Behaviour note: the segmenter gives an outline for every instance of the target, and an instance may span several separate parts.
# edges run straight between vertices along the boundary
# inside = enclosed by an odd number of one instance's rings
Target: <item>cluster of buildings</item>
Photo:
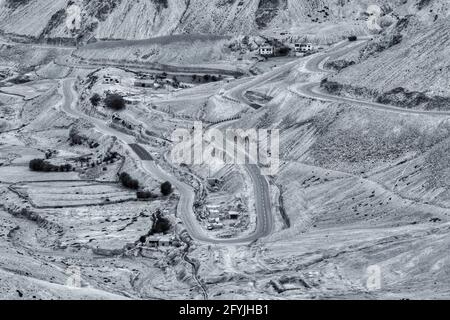
[[[144,79],[139,79],[134,82],[134,86],[139,87],[145,88],[149,88],[158,89],[162,87],[162,84],[154,80]]]
[[[220,229],[224,228],[224,225],[222,221],[227,220],[238,220],[241,216],[241,212],[230,210],[222,210],[222,207],[219,205],[207,205],[206,208],[208,218],[208,222],[207,229],[209,230],[213,230]]]
[[[161,234],[157,234],[147,237],[145,245],[152,248],[159,248],[170,247],[176,244],[177,239],[173,236]]]
[[[312,43],[303,43],[297,42],[299,43],[294,43],[293,48],[296,53],[306,53],[311,52],[315,49]],[[271,45],[267,45],[259,48],[259,54],[266,57],[275,56],[277,53],[277,49],[275,46]]]
[[[117,76],[108,75],[104,75],[103,80],[103,84],[108,84],[112,85],[116,84],[120,84],[121,82],[120,78]]]
[[[180,83],[175,77],[172,79],[157,76],[153,78],[142,77],[135,80],[134,85],[136,87],[145,88],[149,88],[157,90],[158,89],[164,88],[164,86],[171,86],[177,88],[186,88],[190,87],[188,86],[184,83]]]

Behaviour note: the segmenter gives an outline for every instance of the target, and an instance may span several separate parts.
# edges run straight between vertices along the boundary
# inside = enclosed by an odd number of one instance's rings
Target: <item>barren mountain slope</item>
[[[450,54],[450,20],[443,19],[423,29],[415,28],[405,35],[401,42],[379,53],[375,53],[366,60],[344,69],[339,73],[329,78],[329,82],[338,82],[334,89],[329,86],[329,90],[338,90],[342,93],[365,94],[373,96],[381,102],[390,103],[409,108],[448,109],[450,104],[450,79],[448,75],[450,70],[450,62],[448,58]]]
[[[290,221],[290,228],[277,232],[262,241],[267,248],[261,255],[261,261],[269,276],[266,281],[272,283],[279,297],[304,297],[317,294],[329,297],[359,295],[366,293],[365,277],[367,266],[374,265],[381,268],[383,281],[381,290],[374,294],[386,298],[448,297],[448,272],[449,260],[441,256],[448,246],[448,224],[450,217],[448,158],[450,154],[450,134],[448,117],[428,116],[365,108],[361,106],[325,102],[301,98],[294,91],[305,77],[301,67],[292,69],[290,74],[280,79],[276,90],[267,85],[258,89],[273,96],[273,100],[255,113],[235,123],[236,128],[264,127],[277,128],[281,131],[280,152],[282,166],[274,181],[282,192],[281,203]],[[292,286],[299,287],[298,291],[282,290]]]
[[[416,1],[395,1],[377,0],[369,1],[317,0],[311,1],[301,0],[211,0],[148,0],[144,1],[124,0],[93,1],[81,0],[76,1],[60,0],[0,0],[0,31],[34,37],[73,37],[66,27],[65,23],[67,16],[66,8],[74,2],[82,8],[82,35],[93,34],[100,38],[127,39],[143,39],[176,33],[205,33],[222,34],[253,33],[263,29],[291,28],[306,24],[315,24],[326,27],[327,24],[343,23],[347,25],[364,25],[367,17],[363,14],[371,4],[380,5],[385,12],[394,11],[401,15],[409,12],[413,13],[418,10],[414,5]]]

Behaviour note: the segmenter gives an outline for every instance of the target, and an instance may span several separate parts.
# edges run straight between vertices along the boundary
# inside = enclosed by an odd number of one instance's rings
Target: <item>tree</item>
[[[34,159],[29,162],[29,166],[30,170],[40,172],[67,172],[72,170],[72,166],[70,164],[66,164],[57,166],[50,163],[42,159]]]
[[[161,193],[165,196],[167,196],[171,194],[172,192],[172,186],[170,182],[163,182],[165,183],[161,184]]]
[[[138,199],[148,200],[149,199],[155,198],[155,196],[149,191],[137,191],[136,195]]]
[[[34,159],[29,162],[29,166],[30,170],[35,171],[43,171],[43,169],[45,161],[42,159]]]
[[[119,176],[119,179],[123,186],[127,188],[135,190],[139,189],[139,184],[138,180],[132,178],[128,173],[124,172]]]
[[[105,100],[105,104],[107,108],[117,111],[121,110],[125,108],[125,101],[121,95],[115,94],[108,94]]]
[[[284,56],[288,55],[290,51],[290,48],[286,47],[281,47],[278,52],[280,54],[278,55]]]
[[[95,93],[91,96],[90,101],[93,106],[98,106],[102,99],[100,95],[97,93]]]
[[[152,228],[150,234],[163,233],[165,233],[169,231],[171,227],[171,223],[168,219],[164,217],[160,210],[157,210],[156,212],[152,214],[152,219],[153,223]]]
[[[85,139],[84,137],[80,135],[78,130],[76,127],[72,127],[69,132],[69,138],[72,144],[79,145],[83,144],[83,142]]]

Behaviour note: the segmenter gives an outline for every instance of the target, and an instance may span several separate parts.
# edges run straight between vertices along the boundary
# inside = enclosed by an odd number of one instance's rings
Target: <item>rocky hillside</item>
[[[255,33],[265,29],[273,30],[294,28],[306,24],[325,26],[339,23],[365,26],[367,18],[366,12],[369,5],[375,4],[380,6],[385,13],[393,10],[401,15],[414,9],[417,2],[422,3],[428,1],[420,0],[397,0],[393,1],[381,0],[312,0],[166,0],[46,0],[0,0],[0,30],[6,33],[18,34],[35,38],[71,38],[78,35],[94,35],[98,38],[119,39],[142,39],[179,33],[197,33],[230,34]],[[81,30],[72,34],[65,25],[69,16],[67,8],[74,4],[80,6],[82,15]]]
[[[325,88],[336,93],[355,96],[369,96],[381,103],[386,103],[408,108],[434,109],[449,110],[450,106],[450,77],[448,76],[450,69],[450,22],[447,4],[441,1],[427,1],[427,5],[415,15],[409,15],[402,18],[380,39],[371,42],[358,53],[339,58],[338,61],[332,61],[327,65],[344,67],[339,73],[329,78],[328,82],[324,84]]]

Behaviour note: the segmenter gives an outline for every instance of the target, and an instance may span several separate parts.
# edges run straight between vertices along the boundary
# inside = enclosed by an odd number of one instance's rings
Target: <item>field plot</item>
[[[112,204],[107,206],[86,207],[59,209],[46,209],[40,214],[47,220],[62,227],[64,231],[59,240],[59,245],[61,248],[90,249],[101,255],[115,255],[123,253],[124,248],[129,244],[134,244],[142,236],[148,233],[152,226],[151,213],[157,210],[161,205],[160,201],[152,202],[132,202]]]
[[[55,182],[42,182],[19,184],[14,186],[14,189],[27,197],[35,207],[42,208],[75,207],[80,207],[107,204],[124,202],[136,200],[136,194],[130,191],[121,188],[117,185],[113,184],[101,184],[93,182],[77,181],[70,182],[60,181]]]
[[[30,171],[27,166],[4,166],[0,168],[0,180],[4,182],[13,183],[21,182],[26,181],[49,181],[62,180],[60,181],[69,180],[74,180],[78,179],[78,173],[74,172],[50,172],[46,173]]]
[[[6,94],[23,97],[26,100],[30,100],[38,96],[47,91],[53,87],[54,83],[50,81],[40,81],[38,82],[32,82],[25,84],[17,85],[13,85],[8,87],[4,87],[0,90]]]

